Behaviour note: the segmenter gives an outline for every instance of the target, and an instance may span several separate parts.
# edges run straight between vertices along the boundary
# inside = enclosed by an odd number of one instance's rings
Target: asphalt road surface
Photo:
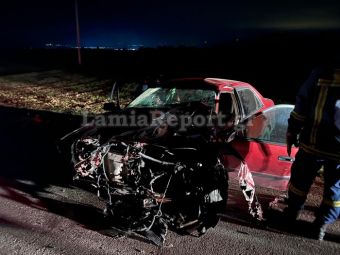
[[[1,157],[0,176],[0,254],[138,254],[328,254],[339,254],[340,242],[340,221],[336,222],[329,230],[325,241],[321,242],[310,238],[310,223],[314,218],[314,212],[321,200],[322,182],[319,178],[313,187],[305,208],[298,222],[298,228],[290,230],[282,222],[281,211],[285,205],[280,202],[270,210],[267,209],[270,202],[283,193],[263,188],[257,188],[258,197],[265,211],[266,222],[260,224],[253,221],[247,212],[247,206],[235,180],[230,181],[228,208],[215,228],[199,238],[196,233],[182,235],[169,231],[164,247],[156,246],[143,237],[136,234],[121,235],[109,229],[101,213],[103,205],[94,194],[73,185],[68,170],[57,155],[54,142],[56,138],[71,130],[78,124],[79,120],[66,115],[27,111],[10,108],[0,108],[1,125],[0,130],[0,153]]]

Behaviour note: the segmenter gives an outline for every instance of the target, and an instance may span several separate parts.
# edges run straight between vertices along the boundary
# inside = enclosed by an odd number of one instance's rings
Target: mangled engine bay
[[[191,232],[195,230],[200,235],[205,233],[207,229],[216,225],[219,219],[218,214],[223,213],[226,207],[228,184],[227,172],[222,163],[221,149],[225,151],[230,149],[225,139],[230,133],[224,137],[222,142],[218,142],[217,131],[215,127],[190,127],[183,132],[174,127],[168,127],[164,121],[160,121],[157,125],[113,136],[105,142],[101,141],[100,132],[95,132],[96,135],[84,135],[73,143],[72,148],[73,165],[76,173],[75,179],[88,182],[97,189],[98,196],[106,202],[105,212],[113,226],[123,231],[132,231],[143,235],[158,245],[163,244],[169,227],[174,230]]]
[[[97,140],[89,138],[78,140],[75,146],[77,152],[83,151],[77,155],[80,161],[75,165],[78,177],[92,179],[98,190],[98,195],[107,201],[106,213],[111,216],[116,226],[124,230],[130,230],[138,232],[151,231],[158,235],[163,239],[169,226],[180,229],[195,225],[203,233],[205,228],[213,227],[218,221],[216,213],[222,210],[226,200],[227,182],[224,169],[216,160],[215,165],[208,166],[196,161],[180,160],[176,158],[176,153],[186,154],[185,150],[192,150],[188,148],[174,153],[165,148],[152,145],[139,143],[127,144],[123,142],[116,141],[100,147]],[[86,151],[90,148],[97,147],[94,151]]]

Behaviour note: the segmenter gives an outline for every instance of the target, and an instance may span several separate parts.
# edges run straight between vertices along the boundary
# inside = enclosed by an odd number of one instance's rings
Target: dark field
[[[134,96],[134,88],[145,80],[152,82],[158,79],[163,80],[182,77],[214,77],[245,81],[251,83],[265,96],[273,99],[277,103],[294,103],[295,95],[298,88],[307,77],[313,68],[323,63],[328,62],[337,55],[340,38],[338,31],[305,33],[301,34],[297,31],[293,33],[281,32],[260,39],[244,41],[239,41],[209,48],[200,48],[176,47],[150,49],[146,48],[135,51],[124,50],[120,51],[93,49],[95,50],[83,49],[82,53],[83,65],[78,67],[76,49],[35,49],[17,50],[13,49],[0,51],[0,104],[56,111],[72,111],[77,112],[84,110],[96,112],[100,111],[102,102],[106,101],[114,82],[118,82],[126,91],[122,95],[126,103]]]

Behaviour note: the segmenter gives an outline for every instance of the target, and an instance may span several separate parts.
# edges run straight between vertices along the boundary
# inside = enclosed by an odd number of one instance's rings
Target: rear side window
[[[244,135],[247,138],[253,139],[257,139],[261,141],[268,142],[284,144],[285,143],[287,127],[288,127],[288,119],[292,110],[293,110],[294,105],[278,105],[266,110],[262,113],[251,119],[247,125],[246,131]]]
[[[278,105],[278,106],[267,110],[263,113],[266,118],[266,124],[264,129],[263,132],[259,138],[260,139],[276,143],[280,143],[284,144],[286,139],[286,135],[288,124],[288,119],[293,108],[292,106],[282,106]]]
[[[252,90],[247,88],[245,88],[237,91],[239,97],[244,113],[245,117],[247,117],[250,115],[254,113],[261,108],[261,104],[258,98],[257,98]]]

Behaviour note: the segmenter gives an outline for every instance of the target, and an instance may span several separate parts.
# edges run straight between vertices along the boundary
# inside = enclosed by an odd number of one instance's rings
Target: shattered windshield
[[[129,108],[135,107],[136,108],[140,108],[144,107],[149,108],[161,108],[166,106],[179,104],[193,102],[201,102],[207,104],[212,107],[214,106],[215,94],[213,90],[200,89],[174,88],[163,88],[160,87],[156,88],[149,88],[128,105]]]

